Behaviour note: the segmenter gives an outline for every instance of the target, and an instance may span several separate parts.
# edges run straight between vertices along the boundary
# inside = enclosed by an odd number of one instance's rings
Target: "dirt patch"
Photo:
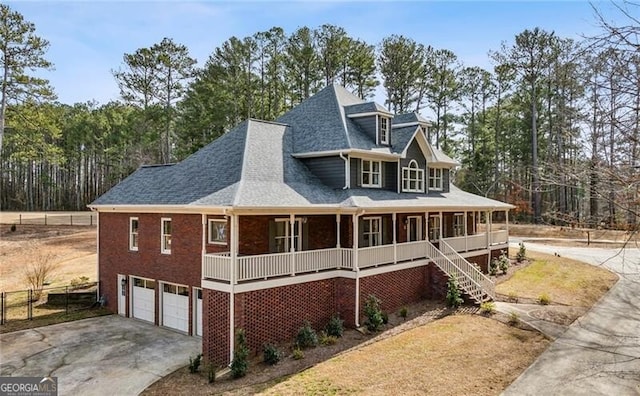
[[[585,240],[590,239],[591,241],[640,242],[640,237],[639,233],[631,231],[600,229],[593,229],[544,225],[516,224],[509,224],[509,236],[528,237],[558,238]]]
[[[0,290],[7,291],[27,289],[28,285],[23,282],[23,268],[33,262],[38,256],[51,255],[56,264],[57,269],[49,283],[53,286],[67,284],[73,279],[82,276],[88,277],[90,281],[96,281],[96,228],[89,226],[55,226],[33,225],[18,225],[13,232],[10,225],[1,225],[0,230],[0,274]]]

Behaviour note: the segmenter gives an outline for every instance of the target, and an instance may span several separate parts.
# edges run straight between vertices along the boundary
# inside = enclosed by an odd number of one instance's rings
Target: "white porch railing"
[[[232,261],[230,257],[217,254],[205,254],[203,258],[203,278],[217,279],[218,280],[229,281],[231,278],[231,269]]]
[[[445,238],[444,239],[455,251],[460,252],[466,252],[476,250],[487,249],[487,237],[486,233],[465,236]]]
[[[508,243],[508,230],[501,230],[497,231],[492,231],[491,234],[491,245],[501,244],[505,244]]]
[[[244,281],[313,272],[329,269],[353,269],[353,256],[352,249],[335,248],[329,249],[302,251],[293,253],[280,253],[237,257],[237,281]],[[230,281],[232,261],[227,252],[221,253],[204,254],[203,278]],[[292,268],[292,258],[295,263],[295,268]]]
[[[361,269],[382,265],[419,259],[434,258],[428,241],[417,241],[396,244],[394,254],[394,244],[362,248],[355,251],[349,248],[338,248],[302,251],[291,253],[281,253],[247,256],[238,256],[236,260],[236,281],[239,282],[315,272],[334,269],[354,269],[354,254],[358,254],[358,264]],[[203,278],[225,281],[231,281],[232,260],[228,252],[204,254],[202,274]],[[481,249],[486,249],[487,238],[486,233],[464,237],[448,238],[441,240],[446,245],[439,248],[456,253]],[[498,231],[490,233],[491,242],[500,243],[506,243],[508,235],[506,231]],[[447,257],[455,262],[456,257],[447,252]]]
[[[427,255],[427,251],[425,241],[416,241],[410,242],[397,244],[397,261],[405,261],[412,260],[420,258],[425,258]]]
[[[380,245],[382,246],[367,247],[358,249],[358,268],[365,268],[382,264],[390,263],[394,263],[394,245]]]
[[[464,258],[457,252],[445,241],[441,241],[439,249],[446,257],[454,263],[456,267],[460,269],[465,275],[475,286],[479,286],[487,295],[493,299],[495,298],[495,286],[491,279],[484,275],[481,270]]]

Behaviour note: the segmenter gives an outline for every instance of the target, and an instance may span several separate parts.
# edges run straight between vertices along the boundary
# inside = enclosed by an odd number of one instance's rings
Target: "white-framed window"
[[[166,254],[171,254],[171,232],[172,234],[171,225],[171,218],[161,218],[161,253]]]
[[[138,251],[138,239],[139,219],[136,217],[130,217],[129,222],[129,250],[134,251]]]
[[[428,232],[429,240],[432,241],[438,241],[440,238],[440,216],[438,215],[431,215],[429,216],[428,225]]]
[[[208,244],[217,244],[226,245],[227,241],[227,221],[224,219],[208,219]]]
[[[381,161],[364,160],[364,158],[361,162],[361,178],[363,187],[374,187],[381,188]]]
[[[380,143],[383,144],[389,144],[389,118],[385,117],[381,117],[380,120],[380,134],[379,132],[380,139]]]
[[[279,219],[275,219],[275,252],[290,252],[290,232],[291,228],[290,223],[290,219],[286,218]],[[294,226],[294,245],[295,251],[301,251],[302,231],[302,219],[295,219]]]
[[[424,192],[424,170],[419,168],[416,160],[411,160],[408,167],[402,167],[402,188],[403,192]]]
[[[382,217],[364,217],[363,220],[363,227],[362,231],[363,237],[363,247],[378,246],[382,244]]]
[[[454,221],[453,225],[454,237],[464,236],[464,228],[465,228],[464,224],[465,218],[464,213],[455,213],[454,216]]]
[[[442,190],[443,169],[439,168],[429,168],[429,190]]]

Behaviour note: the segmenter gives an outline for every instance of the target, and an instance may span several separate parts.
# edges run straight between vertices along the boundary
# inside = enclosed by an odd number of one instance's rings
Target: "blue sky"
[[[516,33],[539,26],[562,37],[578,38],[582,35],[593,35],[599,31],[591,5],[585,1],[488,1],[403,1],[399,2],[333,1],[292,1],[288,2],[256,1],[223,2],[219,1],[186,2],[172,1],[42,1],[8,1],[8,5],[36,25],[36,32],[51,43],[46,57],[55,64],[55,70],[41,74],[51,81],[61,103],[73,103],[94,100],[102,104],[119,98],[119,92],[111,71],[121,66],[123,54],[158,43],[166,36],[188,47],[191,54],[202,66],[214,48],[232,36],[244,37],[279,25],[288,34],[303,26],[314,28],[326,23],[342,26],[350,36],[377,45],[383,38],[392,34],[403,34],[423,44],[453,50],[465,66],[491,67],[487,55],[488,51],[498,49],[502,41],[512,42]],[[611,3],[595,1],[595,5],[608,15],[612,9]]]

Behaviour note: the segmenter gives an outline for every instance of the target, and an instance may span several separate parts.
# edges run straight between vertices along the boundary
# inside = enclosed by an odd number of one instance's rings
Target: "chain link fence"
[[[55,287],[47,287],[40,289],[32,289],[4,292],[0,292],[0,325],[4,325],[10,321],[19,320],[27,320],[86,309],[100,305],[96,298],[97,288],[98,282],[78,283],[74,282],[68,285]]]

